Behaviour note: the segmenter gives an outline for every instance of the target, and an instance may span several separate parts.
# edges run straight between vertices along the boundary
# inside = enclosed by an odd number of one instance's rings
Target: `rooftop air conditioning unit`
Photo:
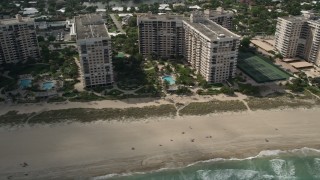
[[[219,34],[218,37],[223,38],[225,37],[225,34]]]

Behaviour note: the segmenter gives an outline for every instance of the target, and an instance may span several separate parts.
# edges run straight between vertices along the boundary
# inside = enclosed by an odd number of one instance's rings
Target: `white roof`
[[[106,9],[96,9],[96,12],[106,12]]]
[[[62,9],[56,10],[63,13],[65,13],[65,8],[60,8]]]
[[[112,7],[112,11],[123,11],[123,7]]]
[[[29,15],[38,13],[39,11],[35,8],[24,8],[23,11],[24,16],[25,15]]]
[[[185,4],[183,3],[176,3],[172,5],[174,6],[172,7],[185,6]]]
[[[70,33],[71,37],[72,35],[76,35],[75,28],[75,27],[74,23],[71,23],[72,25],[70,29]]]
[[[131,13],[119,13],[118,16],[120,17],[133,16],[133,14]]]
[[[164,10],[170,6],[168,5],[170,4],[160,4],[158,9],[160,10]],[[170,9],[171,8],[169,8],[169,9]]]
[[[197,5],[193,5],[195,6],[189,6],[190,9],[201,9],[201,7]]]

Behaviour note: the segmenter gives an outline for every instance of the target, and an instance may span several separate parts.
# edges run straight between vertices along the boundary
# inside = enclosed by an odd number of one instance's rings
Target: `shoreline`
[[[296,145],[292,146],[286,146],[282,147],[279,149],[272,149],[268,148],[267,150],[254,151],[249,153],[246,153],[250,156],[245,156],[243,155],[235,157],[230,156],[226,157],[219,157],[219,155],[213,156],[214,157],[208,156],[208,158],[211,157],[210,159],[203,159],[191,161],[185,161],[182,166],[181,164],[173,167],[160,167],[159,169],[153,168],[146,168],[141,170],[143,171],[135,171],[128,173],[111,173],[103,175],[98,175],[92,178],[95,180],[106,179],[114,177],[125,177],[133,175],[144,174],[159,172],[165,171],[176,170],[185,168],[203,163],[217,162],[222,161],[240,161],[250,159],[254,159],[258,158],[267,157],[278,156],[279,154],[286,153],[291,153],[295,151],[301,151],[305,149],[312,151],[320,152],[320,145],[318,144],[314,146],[316,148],[311,148],[308,146],[300,146]],[[264,155],[260,156],[261,152],[262,154],[265,152],[271,152],[271,154]],[[197,159],[195,158],[189,158],[192,159]],[[317,148],[319,149],[314,149]],[[277,153],[272,153],[275,152]]]
[[[98,176],[115,173],[130,173],[140,171],[144,172],[164,168],[184,167],[194,162],[219,158],[244,158],[256,155],[263,150],[291,150],[305,147],[320,149],[320,134],[319,130],[320,124],[318,120],[320,109],[289,109],[278,111],[266,111],[221,113],[202,116],[187,116],[171,118],[150,118],[144,121],[126,122],[113,122],[99,121],[92,123],[76,123],[47,126],[31,126],[8,130],[1,127],[0,136],[0,143],[7,148],[0,149],[0,154],[2,161],[0,165],[0,179],[11,175],[17,179],[72,179],[81,177],[87,179]],[[28,162],[29,166],[25,168],[18,166],[22,162]],[[209,134],[213,138],[206,138]],[[194,143],[190,139],[195,139]]]

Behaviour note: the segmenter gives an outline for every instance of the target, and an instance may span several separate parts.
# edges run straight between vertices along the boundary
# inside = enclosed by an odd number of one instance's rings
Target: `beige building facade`
[[[217,83],[223,82],[230,78],[232,78],[235,76],[237,60],[238,56],[238,49],[240,42],[240,36],[237,35],[216,23],[204,17],[202,12],[195,12],[190,16],[190,21],[186,20],[183,21],[184,25],[185,33],[185,54],[187,60],[196,71],[198,73],[202,75],[208,82]]]
[[[275,48],[286,58],[290,58],[299,57],[304,59],[311,63],[312,63],[318,66],[320,65],[320,20],[311,13],[310,13],[299,16],[279,17],[278,19],[275,36]]]
[[[89,87],[106,86],[112,84],[114,81],[112,64],[112,60],[111,39],[108,33],[107,34],[107,29],[101,16],[96,14],[88,14],[75,17],[75,21],[77,41],[77,45],[79,50],[81,70],[81,75],[85,87]]]
[[[30,18],[24,18],[20,15],[16,15],[16,18],[10,19],[4,19],[0,20],[0,64],[9,63],[16,63],[24,61],[29,59],[29,58],[37,60],[40,56],[39,47],[37,39],[34,20]]]
[[[181,16],[172,16],[168,14],[164,15],[153,15],[150,13],[141,16],[137,19],[137,23],[139,28],[139,50],[141,55],[146,56],[153,54],[161,57],[168,58],[172,58],[176,56],[182,56],[184,51],[183,47],[184,41],[184,35],[183,24],[181,20]]]

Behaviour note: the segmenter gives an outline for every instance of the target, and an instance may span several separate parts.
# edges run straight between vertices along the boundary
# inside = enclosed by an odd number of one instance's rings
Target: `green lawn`
[[[252,78],[258,83],[270,82],[288,79],[290,75],[269,62],[262,57],[249,53],[241,53],[239,56],[238,64],[238,68],[242,70],[245,73]]]

